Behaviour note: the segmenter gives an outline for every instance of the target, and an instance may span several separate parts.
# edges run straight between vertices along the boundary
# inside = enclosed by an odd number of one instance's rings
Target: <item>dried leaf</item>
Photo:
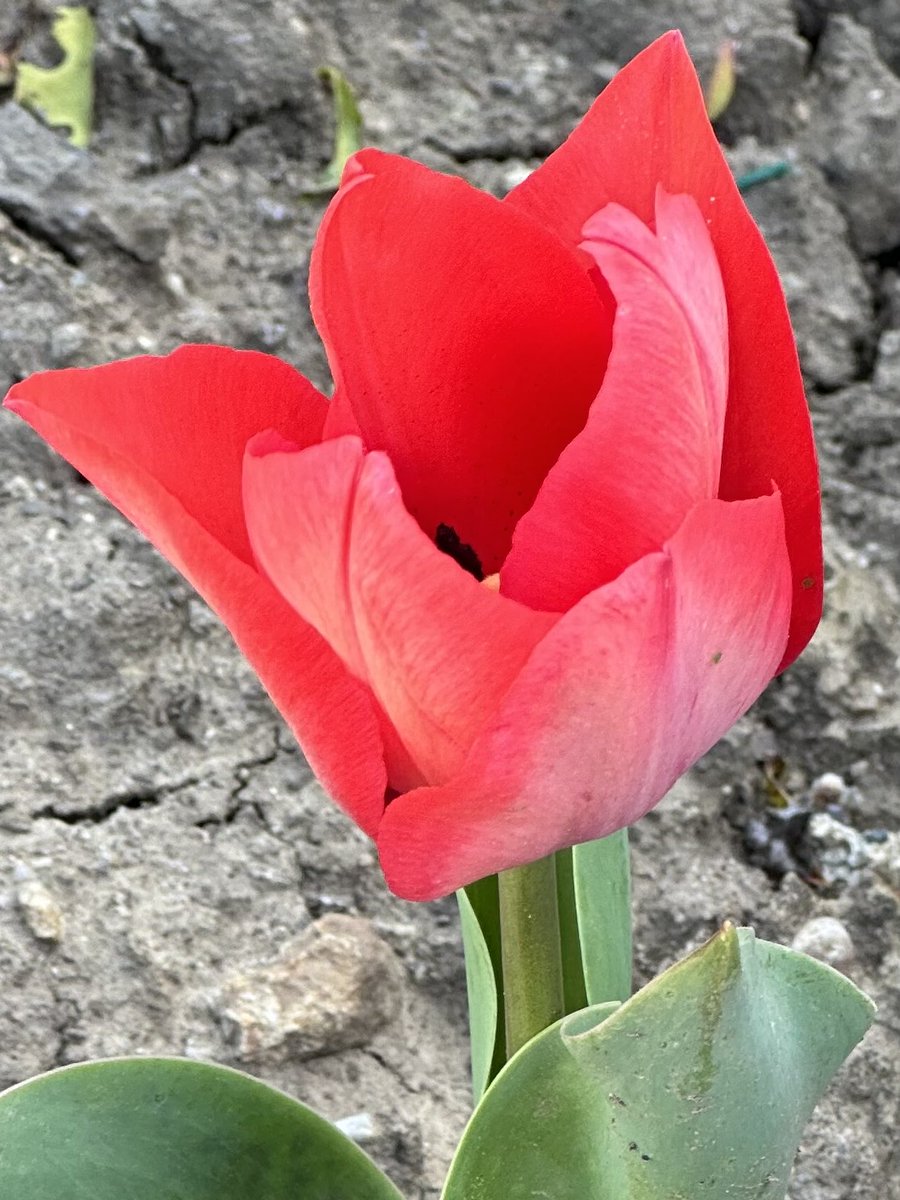
[[[82,6],[60,6],[56,11],[52,33],[64,53],[63,60],[56,67],[46,68],[24,63],[19,64],[15,82],[14,98],[21,104],[36,111],[50,125],[68,128],[71,145],[85,148],[90,141],[93,101],[93,54],[95,42],[95,26],[88,9]]]
[[[705,92],[707,112],[711,121],[715,121],[725,112],[733,97],[736,83],[735,68],[735,46],[733,41],[727,40],[722,45]]]

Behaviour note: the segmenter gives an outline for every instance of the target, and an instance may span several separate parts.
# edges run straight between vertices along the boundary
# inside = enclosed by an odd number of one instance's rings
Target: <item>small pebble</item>
[[[297,937],[283,943],[276,961],[233,973],[225,982],[219,1012],[221,1026],[240,1059],[251,1062],[267,1055],[281,1061],[303,1059],[366,1045],[397,1014],[402,987],[402,971],[392,949],[378,936],[369,920],[334,913],[322,916]]]
[[[34,878],[22,883],[18,890],[16,898],[26,925],[36,939],[56,944],[62,940],[65,927],[65,920],[61,907],[44,885]]]
[[[900,890],[900,832],[879,830],[868,833],[866,839],[869,846],[869,854],[876,873],[894,889]]]
[[[818,777],[813,783],[810,790],[811,797],[814,803],[823,807],[832,804],[837,804],[841,802],[847,789],[845,782],[839,774],[832,772],[827,772]]]
[[[839,970],[846,971],[852,964],[855,958],[855,947],[848,931],[842,922],[830,916],[822,916],[810,919],[799,930],[792,943],[792,948],[806,954]]]
[[[260,216],[266,221],[272,224],[282,224],[291,219],[291,211],[284,205],[273,200],[266,195],[256,200],[256,209]]]
[[[814,813],[810,819],[809,830],[810,841],[816,849],[822,875],[827,883],[852,886],[858,883],[864,870],[871,866],[871,848],[859,831],[837,820],[827,813]]]
[[[52,364],[57,367],[64,367],[70,365],[85,347],[89,339],[89,332],[85,326],[79,323],[73,322],[62,324],[56,327],[51,334],[50,341],[50,356]]]
[[[335,1122],[336,1127],[349,1138],[357,1143],[369,1141],[376,1135],[375,1120],[369,1112],[359,1112],[340,1119]]]

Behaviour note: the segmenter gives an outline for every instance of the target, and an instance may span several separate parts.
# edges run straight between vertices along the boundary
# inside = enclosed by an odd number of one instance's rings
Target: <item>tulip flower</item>
[[[389,886],[404,898],[423,899],[635,822],[734,723],[807,642],[819,619],[822,588],[818,481],[810,424],[785,303],[771,258],[737,190],[708,122],[701,90],[679,35],[670,33],[641,54],[612,81],[565,144],[502,201],[402,158],[367,149],[352,157],[320,229],[311,262],[310,303],[335,379],[330,401],[291,367],[269,356],[201,345],[95,368],[39,374],[13,387],[6,403],[99,487],[202,592],[254,666],[330,794],[376,842]]]

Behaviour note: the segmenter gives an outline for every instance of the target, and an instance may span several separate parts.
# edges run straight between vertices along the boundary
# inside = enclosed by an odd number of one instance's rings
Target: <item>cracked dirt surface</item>
[[[326,386],[325,362],[303,296],[310,245],[325,202],[305,195],[330,153],[331,114],[315,70],[323,61],[341,67],[358,90],[370,141],[502,191],[559,143],[619,63],[667,27],[680,25],[704,74],[724,36],[739,40],[739,89],[719,128],[738,173],[786,159],[794,170],[747,195],[772,245],[792,308],[821,451],[828,554],[826,619],[807,654],[634,834],[638,980],[644,981],[731,917],[787,944],[823,915],[839,919],[851,942],[839,964],[878,1000],[881,1020],[830,1091],[805,1139],[792,1184],[792,1200],[886,1200],[899,1195],[896,1075],[900,1042],[896,813],[900,772],[900,142],[900,26],[892,0],[691,0],[632,5],[524,1],[396,4],[387,0],[98,0],[97,136],[86,154],[7,99],[0,106],[0,387],[32,371],[211,340],[278,353]],[[17,421],[0,413],[0,978],[0,1087],[56,1064],[115,1053],[190,1053],[246,1067],[337,1118],[371,1113],[365,1144],[409,1197],[434,1196],[468,1109],[463,967],[453,902],[407,905],[386,894],[369,843],[327,801],[255,680],[207,609],[128,525]],[[365,1044],[337,1050],[324,1036],[317,1056],[242,1057],[222,1013],[229,980],[275,961],[281,946],[330,913],[365,917],[402,966],[400,1010],[385,1009]],[[47,54],[47,4],[6,0],[0,11],[0,45],[36,60]],[[784,837],[774,851],[758,830],[775,791],[799,807],[802,846]],[[845,835],[807,829],[809,810],[831,809]]]

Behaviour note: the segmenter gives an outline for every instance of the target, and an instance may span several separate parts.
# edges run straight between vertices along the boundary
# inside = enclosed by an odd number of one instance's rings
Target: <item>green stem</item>
[[[555,857],[551,855],[541,860],[502,872],[498,875],[503,987],[507,1058],[564,1014],[563,981]]]

